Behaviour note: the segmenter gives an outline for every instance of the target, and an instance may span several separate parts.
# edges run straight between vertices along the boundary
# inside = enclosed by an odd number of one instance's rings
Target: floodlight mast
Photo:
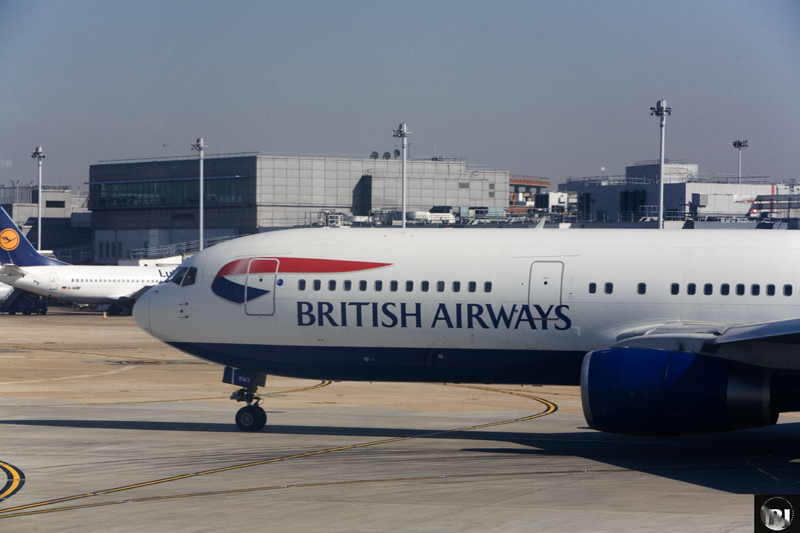
[[[203,142],[203,138],[198,138],[196,143],[192,143],[192,151],[196,150],[199,151],[199,250],[202,251],[204,242],[204,192],[203,159],[205,146]]]
[[[406,164],[407,142],[407,135],[411,134],[407,127],[407,123],[402,123],[397,130],[394,130],[393,135],[395,137],[402,138],[402,205],[401,209],[402,227],[406,229],[406,203],[407,199],[406,192]]]
[[[660,176],[659,180],[660,186],[658,228],[664,230],[664,162],[665,140],[665,125],[666,115],[671,115],[671,107],[667,106],[666,100],[661,100],[657,102],[656,107],[651,107],[650,112],[651,116],[655,115],[660,117]]]
[[[737,140],[733,142],[733,146],[738,149],[738,182],[741,183],[741,152],[742,148],[748,147],[748,140]]]
[[[43,196],[42,185],[42,160],[46,157],[40,145],[32,154],[32,158],[37,159],[38,163],[38,217],[37,228],[38,232],[37,241],[37,250],[41,252],[42,232],[42,200]]]

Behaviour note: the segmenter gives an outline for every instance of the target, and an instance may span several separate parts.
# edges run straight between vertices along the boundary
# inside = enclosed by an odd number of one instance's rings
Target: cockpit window
[[[183,287],[189,286],[194,284],[196,279],[197,271],[197,267],[190,267],[185,274],[182,284]]]
[[[180,286],[188,269],[187,267],[182,267],[173,271],[170,275],[165,281],[174,283]]]

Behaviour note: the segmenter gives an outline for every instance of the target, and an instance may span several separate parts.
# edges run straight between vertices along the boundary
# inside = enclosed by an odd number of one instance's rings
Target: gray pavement
[[[752,493],[796,493],[800,474],[791,452],[799,431],[796,423],[726,435],[661,440],[629,438],[590,432],[579,415],[557,413],[525,422],[454,432],[447,430],[527,416],[530,412],[422,413],[364,407],[293,409],[269,412],[270,425],[258,434],[241,434],[232,423],[232,408],[206,402],[100,406],[6,407],[0,409],[1,459],[25,472],[24,488],[0,505],[0,531],[229,531],[255,527],[276,531],[752,531]]]

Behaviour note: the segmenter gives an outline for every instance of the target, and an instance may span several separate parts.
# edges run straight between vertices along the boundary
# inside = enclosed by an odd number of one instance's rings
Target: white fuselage
[[[157,284],[164,280],[174,267],[103,266],[48,265],[20,267],[24,272],[24,276],[4,276],[3,281],[23,290],[41,295],[78,303],[101,304],[113,304],[130,298],[147,287]]]
[[[481,365],[515,354],[508,365],[525,357],[543,357],[550,361],[611,346],[626,332],[671,323],[743,324],[798,317],[800,313],[800,233],[787,231],[703,231],[476,229],[339,229],[319,228],[282,231],[242,238],[215,246],[187,260],[182,266],[197,269],[196,281],[188,287],[165,282],[147,293],[134,310],[136,321],[152,335],[196,355],[228,365],[289,374],[315,375],[309,368],[340,364],[390,367],[418,364],[434,367]],[[270,291],[265,295],[240,303],[212,287],[223,276],[230,287],[239,286]]]

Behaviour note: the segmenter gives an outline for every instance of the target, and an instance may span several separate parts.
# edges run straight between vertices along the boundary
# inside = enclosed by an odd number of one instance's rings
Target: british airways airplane
[[[782,231],[466,229],[370,229],[316,228],[287,230],[245,237],[211,247],[185,261],[168,280],[142,295],[133,309],[135,321],[149,334],[191,355],[226,366],[222,381],[242,387],[231,398],[247,403],[235,416],[240,430],[257,432],[267,421],[257,392],[268,374],[330,380],[580,385],[587,424],[598,430],[637,435],[680,435],[732,430],[776,424],[778,413],[800,409],[800,232]]]
[[[164,280],[175,267],[104,266],[98,265],[81,266],[69,264],[40,255],[15,224],[4,209],[0,208],[0,282],[32,293],[77,303],[98,304],[111,304],[111,314],[131,308],[138,297],[154,285]]]

